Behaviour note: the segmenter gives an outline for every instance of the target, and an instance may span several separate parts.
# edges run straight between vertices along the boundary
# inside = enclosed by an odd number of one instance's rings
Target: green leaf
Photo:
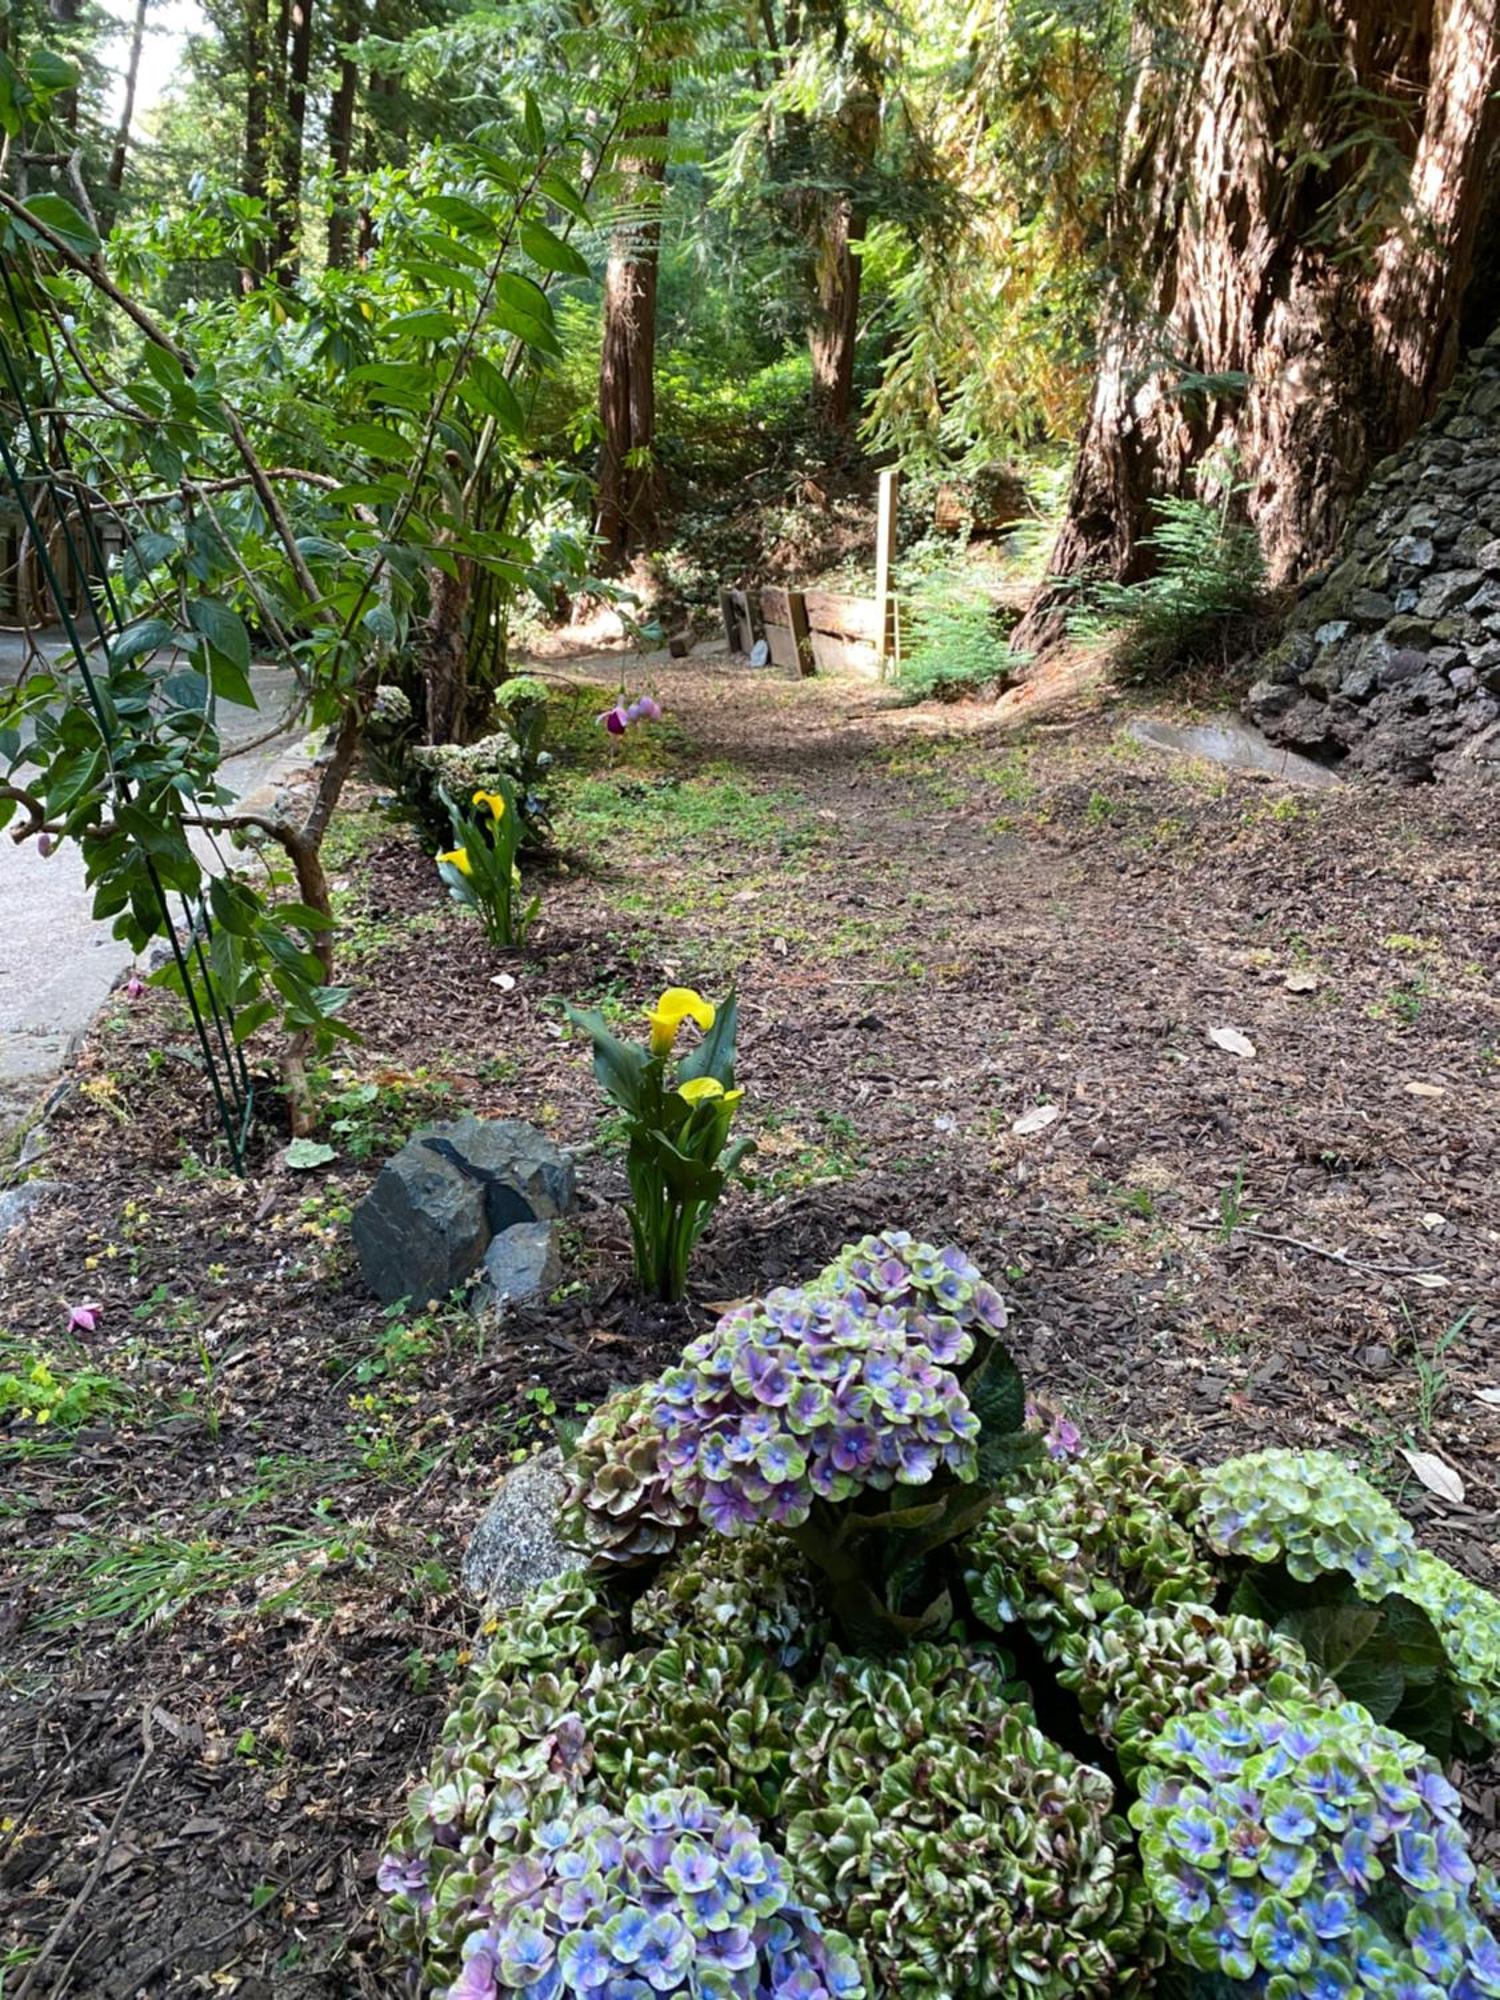
[[[533,154],[540,155],[544,150],[546,141],[544,123],[535,98],[529,88],[524,92],[523,107],[523,128],[527,146]]]
[[[716,1009],[713,1023],[698,1045],[679,1061],[677,1068],[678,1080],[685,1081],[705,1076],[714,1078],[728,1091],[734,1087],[734,1069],[737,1034],[737,992],[732,987],[725,999]]]
[[[393,317],[385,323],[384,332],[389,337],[428,341],[437,341],[449,337],[457,331],[457,323],[450,313],[437,309],[423,308]]]
[[[583,277],[590,277],[590,269],[585,259],[568,243],[539,220],[527,220],[521,224],[520,239],[523,252],[543,269],[553,273]]]
[[[524,436],[526,425],[521,403],[510,383],[499,368],[482,356],[474,356],[467,375],[457,391],[467,404],[484,415],[493,416],[505,431],[516,437]]]
[[[251,656],[250,638],[244,623],[236,612],[214,599],[198,598],[189,607],[189,622],[207,641],[210,648],[243,672],[249,668]]]
[[[80,73],[76,65],[58,51],[42,46],[29,55],[27,62],[27,78],[34,88],[46,94],[75,88],[80,79]]]
[[[172,643],[174,638],[174,628],[165,619],[149,618],[127,628],[111,644],[109,654],[111,664],[117,666],[127,664]]]
[[[326,1165],[337,1157],[336,1149],[328,1143],[305,1138],[292,1140],[282,1153],[282,1162],[293,1171],[306,1171]]]
[[[1007,1348],[997,1340],[992,1343],[979,1366],[962,1380],[964,1393],[981,1425],[982,1435],[997,1438],[1022,1433],[1025,1421],[1025,1390],[1020,1371]]]
[[[26,212],[49,228],[80,256],[93,256],[100,248],[100,239],[78,208],[64,197],[51,191],[44,191],[30,197],[26,205]]]
[[[572,184],[557,173],[549,173],[542,176],[538,183],[539,191],[557,206],[580,222],[588,223],[590,219],[587,207],[582,197]]]
[[[606,1096],[630,1113],[639,1113],[648,1059],[645,1051],[636,1045],[622,1042],[611,1033],[597,1010],[582,1010],[567,1005],[565,1013],[571,1025],[593,1044],[595,1075]]]
[[[400,432],[367,421],[338,426],[337,435],[341,441],[351,444],[358,450],[379,460],[405,462],[412,456],[413,446]]]

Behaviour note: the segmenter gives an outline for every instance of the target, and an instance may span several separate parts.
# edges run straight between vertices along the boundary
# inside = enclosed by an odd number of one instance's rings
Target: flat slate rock
[[[541,1584],[583,1564],[583,1555],[560,1540],[554,1523],[566,1490],[561,1449],[554,1447],[525,1461],[503,1480],[497,1495],[475,1529],[463,1559],[461,1574],[465,1592],[492,1611],[514,1606]]]
[[[501,1307],[507,1303],[535,1297],[558,1285],[562,1276],[561,1260],[554,1239],[554,1224],[549,1221],[515,1223],[492,1238],[484,1254],[471,1303],[475,1311]]]
[[[23,1182],[12,1188],[0,1192],[0,1241],[21,1226],[33,1212],[64,1191],[64,1183],[36,1179]]]

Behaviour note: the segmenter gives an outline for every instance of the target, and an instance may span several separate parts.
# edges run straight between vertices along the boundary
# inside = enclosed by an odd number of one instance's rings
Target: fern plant
[[[1093,579],[1081,585],[1080,605],[1069,621],[1069,632],[1082,638],[1119,633],[1123,662],[1140,671],[1226,657],[1266,601],[1266,572],[1256,529],[1230,515],[1235,488],[1227,486],[1219,502],[1168,496],[1155,503],[1156,527],[1142,542],[1158,564],[1152,577],[1129,585]]]

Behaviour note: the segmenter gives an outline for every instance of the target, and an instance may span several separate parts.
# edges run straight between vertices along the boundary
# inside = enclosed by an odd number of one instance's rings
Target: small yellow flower
[[[504,796],[496,792],[480,789],[473,792],[472,803],[485,806],[490,810],[493,819],[498,822],[504,815],[506,808]]]
[[[439,853],[437,857],[438,862],[451,864],[465,877],[472,876],[472,867],[466,848],[460,847],[453,850]]]
[[[708,1075],[687,1080],[679,1085],[677,1093],[691,1106],[721,1099],[727,1107],[733,1108],[745,1095],[742,1089],[726,1090],[718,1080]]]
[[[715,1008],[694,990],[680,987],[670,987],[663,992],[655,1009],[648,1012],[651,1054],[663,1058],[671,1053],[684,1022],[691,1017],[705,1033],[712,1027],[715,1017]]]

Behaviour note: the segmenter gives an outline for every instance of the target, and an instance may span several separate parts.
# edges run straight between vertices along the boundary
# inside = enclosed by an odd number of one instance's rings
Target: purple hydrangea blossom
[[[1139,1834],[1147,1885],[1176,1952],[1205,1971],[1216,1970],[1250,1995],[1405,1995],[1428,2000],[1478,2000],[1500,1993],[1500,1945],[1486,1923],[1488,1886],[1473,1866],[1458,1819],[1459,1797],[1418,1745],[1379,1725],[1354,1702],[1334,1707],[1249,1694],[1235,1710],[1219,1708],[1173,1723],[1156,1738],[1130,1819]]]
[[[465,1939],[460,1977],[447,1989],[446,2000],[571,2000],[578,1995],[634,2000],[712,1992],[726,2000],[865,2000],[862,1972],[847,1944],[792,1898],[780,1857],[763,1843],[752,1824],[691,1787],[633,1796],[622,1817],[600,1806],[578,1807],[533,1829],[531,1849],[498,1878],[485,1899],[483,1926]]]
[[[1005,1321],[1004,1303],[962,1250],[919,1244],[903,1232],[890,1232],[853,1246],[807,1287],[775,1289],[761,1303],[738,1306],[685,1350],[682,1365],[665,1371],[656,1385],[655,1415],[674,1497],[717,1531],[733,1535],[763,1521],[796,1526],[807,1519],[815,1500],[845,1501],[863,1489],[926,1485],[944,1473],[966,1482],[976,1477],[978,1424],[956,1372]]]

